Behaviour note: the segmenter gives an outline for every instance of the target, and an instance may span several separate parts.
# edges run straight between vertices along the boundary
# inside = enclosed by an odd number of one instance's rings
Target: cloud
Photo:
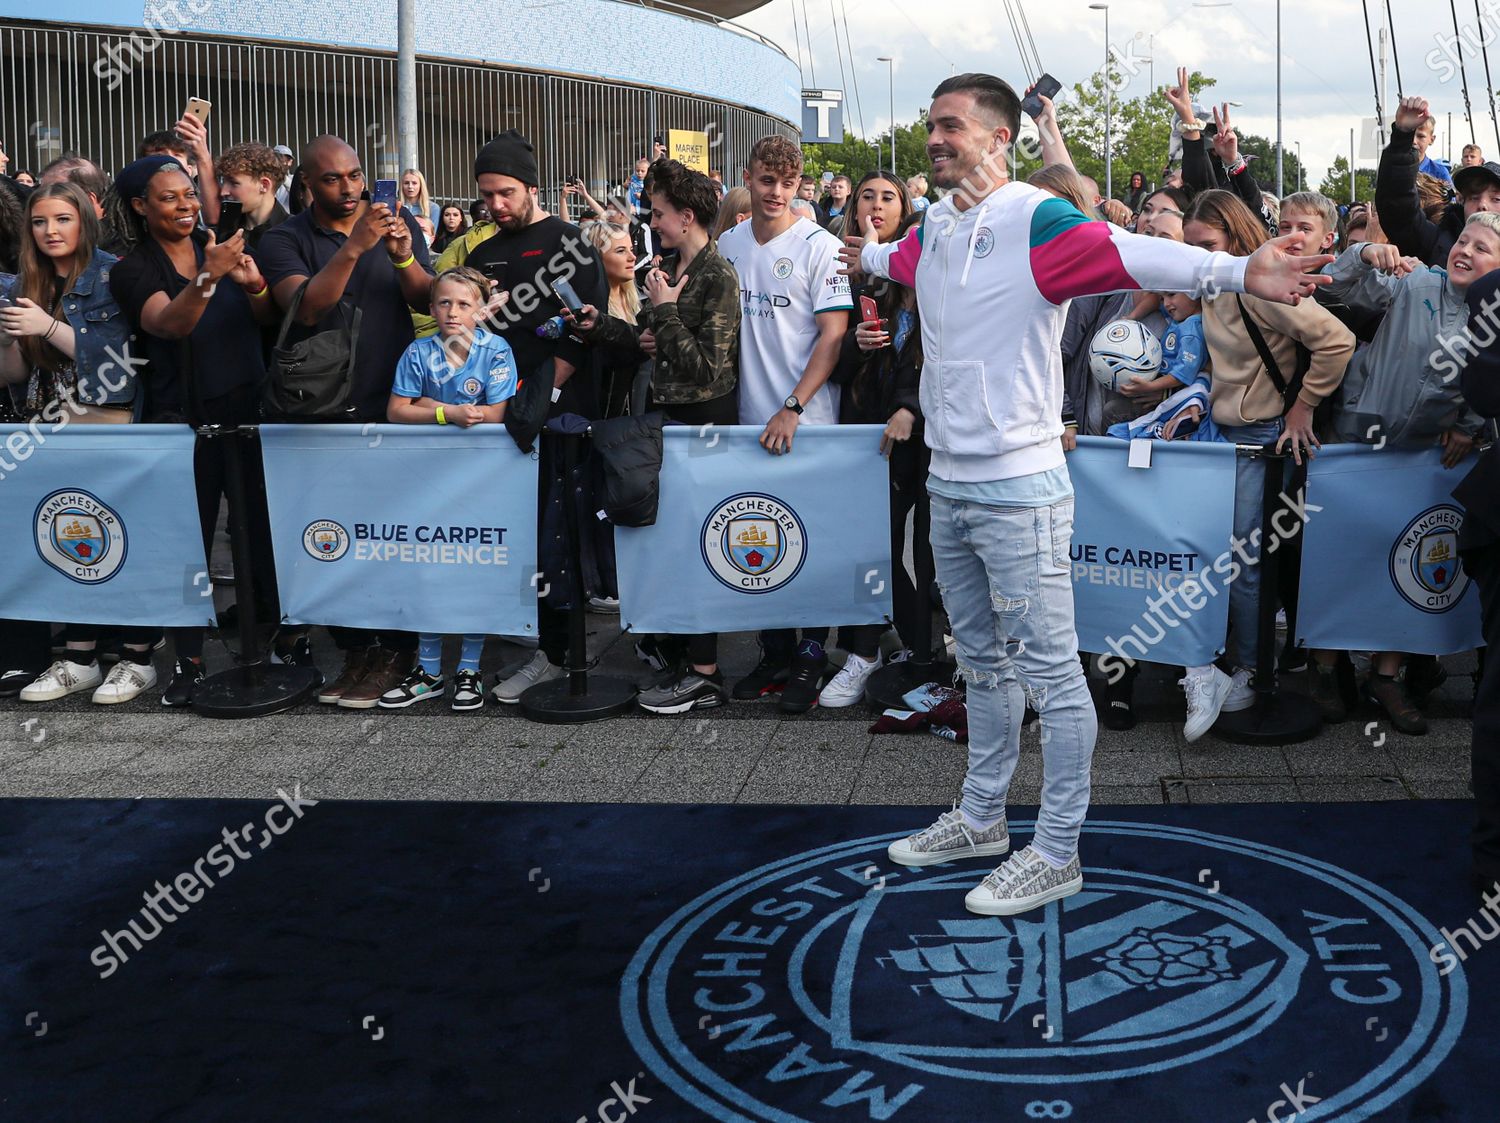
[[[853,71],[848,97],[857,78],[868,133],[889,126],[887,68],[876,56],[894,56],[896,117],[907,123],[928,103],[933,86],[956,69],[997,72],[1019,86],[1027,80],[1008,21],[1000,5],[977,6],[966,0],[838,0],[848,9]],[[1215,96],[1245,103],[1236,116],[1246,130],[1275,138],[1275,6],[1260,0],[1235,0],[1231,7],[1198,8],[1183,0],[1110,0],[1110,37],[1121,50],[1138,32],[1151,44],[1157,85],[1173,82],[1179,63],[1216,77]],[[1318,183],[1335,155],[1348,149],[1348,130],[1374,114],[1374,95],[1361,6],[1354,0],[1322,0],[1314,6],[1282,2],[1282,136],[1288,152],[1301,141],[1310,181]],[[1427,96],[1439,121],[1438,154],[1446,156],[1451,138],[1454,159],[1469,138],[1459,78],[1425,62],[1451,28],[1429,0],[1391,0],[1405,93]],[[1102,12],[1090,10],[1086,0],[1022,0],[1042,64],[1067,86],[1086,79],[1100,64],[1105,50]],[[806,0],[819,85],[838,83],[839,59],[827,5]],[[782,44],[794,58],[793,0],[776,0],[739,20]],[[1489,116],[1482,59],[1465,51],[1477,138],[1490,154],[1496,146],[1496,130]],[[1393,58],[1387,65],[1391,110],[1397,93]],[[1459,15],[1460,27],[1475,27],[1471,3]],[[1144,76],[1126,90],[1126,97],[1146,92]],[[1497,40],[1491,74],[1500,74],[1500,44]],[[1448,138],[1447,114],[1453,113],[1453,136]]]

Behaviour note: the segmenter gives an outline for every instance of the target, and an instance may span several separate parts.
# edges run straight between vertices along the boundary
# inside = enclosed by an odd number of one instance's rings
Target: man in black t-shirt
[[[550,287],[557,281],[568,281],[584,304],[608,308],[608,285],[596,251],[578,228],[544,211],[538,198],[539,175],[533,146],[518,131],[510,130],[485,144],[474,161],[478,193],[498,228],[495,234],[472,248],[459,260],[489,277],[502,303],[485,326],[510,342],[520,378],[543,377],[553,385],[551,414],[574,413],[591,419],[598,415],[598,395],[586,345],[559,323],[562,306]],[[559,539],[562,495],[562,466],[552,462],[551,446],[544,442],[540,470],[541,568],[555,593],[538,598],[540,651],[524,667],[495,686],[495,699],[514,704],[529,686],[563,677],[568,642],[567,614],[551,602],[566,603],[568,557]],[[555,336],[544,333],[549,326],[558,330]]]

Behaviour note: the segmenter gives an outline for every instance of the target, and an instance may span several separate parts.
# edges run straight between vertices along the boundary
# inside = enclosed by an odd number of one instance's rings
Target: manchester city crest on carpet
[[[1084,891],[1017,917],[978,917],[965,912],[963,898],[990,866],[969,861],[918,869],[895,867],[886,859],[887,835],[799,853],[754,869],[687,902],[640,946],[622,981],[621,1012],[631,1044],[655,1075],[710,1119],[782,1121],[840,1118],[838,1106],[856,1107],[858,1117],[918,1121],[974,1116],[961,1110],[983,1088],[987,1119],[1104,1118],[1125,1080],[1132,1103],[1172,1105],[1171,1119],[1257,1119],[1280,1083],[1303,1096],[1297,1119],[1370,1120],[1425,1079],[1454,1046],[1467,1012],[1467,983],[1462,970],[1439,971],[1430,950],[1441,940],[1429,922],[1389,891],[1327,862],[1260,843],[1167,825],[1119,821],[1084,826]],[[1308,1051],[1308,1025],[1339,1047]]]
[[[1446,612],[1462,599],[1470,583],[1459,559],[1457,541],[1463,513],[1457,506],[1440,504],[1423,512],[1411,521],[1398,537],[1392,548],[1389,564],[1391,578],[1399,594],[1416,609],[1433,614]]]
[[[350,545],[350,536],[342,525],[331,520],[316,520],[306,527],[303,534],[303,545],[307,553],[317,560],[330,562],[337,561],[345,555]]]
[[[62,489],[49,494],[39,503],[34,516],[35,543],[40,557],[46,564],[74,581],[91,585],[106,582],[119,571],[127,555],[127,536],[124,522],[115,510],[90,493],[75,489]]]
[[[717,580],[732,589],[748,593],[765,593],[783,587],[796,577],[806,558],[806,534],[801,519],[791,507],[775,497],[760,493],[741,493],[718,504],[705,520],[701,535],[702,557]]]

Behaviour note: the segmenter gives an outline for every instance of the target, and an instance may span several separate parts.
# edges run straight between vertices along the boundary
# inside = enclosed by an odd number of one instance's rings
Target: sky
[[[932,88],[950,73],[974,70],[1000,74],[1021,89],[1027,77],[1002,3],[993,0],[804,0],[812,44],[810,65],[805,41],[801,48],[805,87],[846,88],[847,118],[858,132],[860,115],[853,92],[857,80],[866,134],[886,129],[891,121],[888,64],[875,60],[885,54],[894,58],[895,118],[905,125],[929,102]],[[1187,0],[1109,0],[1110,39],[1121,55],[1142,60],[1122,97],[1144,95],[1149,85],[1152,56],[1157,86],[1173,82],[1178,64],[1218,79],[1208,96],[1244,104],[1230,112],[1237,128],[1274,139],[1276,127],[1275,37],[1277,0],[1229,0],[1227,6],[1197,7]],[[1299,142],[1311,185],[1315,187],[1336,155],[1349,153],[1349,129],[1375,113],[1374,86],[1360,0],[1315,0],[1282,9],[1282,135],[1287,152]],[[1454,58],[1463,55],[1477,138],[1488,159],[1500,159],[1478,47],[1483,36],[1490,37],[1491,74],[1500,81],[1500,0],[1481,0],[1496,17],[1479,24],[1473,0],[1456,5],[1468,45],[1455,50],[1449,6],[1434,0],[1390,0],[1404,93],[1426,97],[1439,121],[1433,155],[1448,156],[1450,112],[1454,162],[1469,138],[1461,79]],[[1068,88],[1101,66],[1105,51],[1104,12],[1089,9],[1089,0],[1021,0],[1042,66]],[[803,0],[776,0],[736,21],[780,43],[795,60],[798,54],[792,26],[802,26]],[[852,76],[842,80],[829,11],[843,3],[853,52]],[[1395,65],[1388,54],[1389,117],[1397,103]],[[1378,34],[1381,0],[1369,0],[1372,34]],[[1375,166],[1375,159],[1360,159],[1357,166]]]

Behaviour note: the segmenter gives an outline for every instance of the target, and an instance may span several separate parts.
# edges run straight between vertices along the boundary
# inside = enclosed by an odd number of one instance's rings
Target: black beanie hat
[[[510,176],[529,186],[539,186],[539,176],[533,145],[517,130],[511,129],[495,137],[482,147],[475,160],[474,173],[476,179],[483,174],[490,173]]]

